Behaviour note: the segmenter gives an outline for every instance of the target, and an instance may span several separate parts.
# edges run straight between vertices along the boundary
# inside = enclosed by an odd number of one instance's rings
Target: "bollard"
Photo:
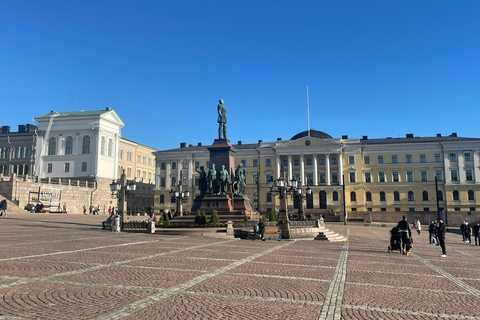
[[[226,234],[228,235],[232,235],[233,237],[234,233],[233,223],[232,221],[228,221],[227,223],[227,227]]]
[[[155,221],[152,220],[150,223],[150,233],[153,234],[155,233],[156,229],[155,225]]]
[[[120,220],[120,216],[116,215],[117,216],[114,216],[111,227],[112,227],[112,232],[119,232],[121,231]]]

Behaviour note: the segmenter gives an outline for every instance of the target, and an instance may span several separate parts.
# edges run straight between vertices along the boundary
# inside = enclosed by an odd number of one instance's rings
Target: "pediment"
[[[105,113],[101,115],[101,118],[104,120],[117,124],[122,127],[124,126],[124,123],[113,109],[110,111]]]
[[[283,142],[277,145],[275,148],[277,151],[284,150],[292,149],[307,150],[335,150],[343,147],[343,143],[338,140],[334,139],[321,139],[313,137],[307,136],[299,139]]]

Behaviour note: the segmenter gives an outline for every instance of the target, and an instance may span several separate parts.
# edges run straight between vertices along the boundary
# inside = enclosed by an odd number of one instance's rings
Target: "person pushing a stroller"
[[[397,227],[400,235],[402,246],[402,253],[405,255],[409,255],[409,253],[411,246],[411,229],[407,220],[407,218],[405,215],[401,218],[403,219],[398,223]]]

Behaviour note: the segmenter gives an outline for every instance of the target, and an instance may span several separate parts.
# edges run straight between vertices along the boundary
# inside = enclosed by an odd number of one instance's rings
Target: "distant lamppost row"
[[[176,203],[176,215],[183,216],[183,203],[187,203],[190,193],[188,189],[184,190],[183,191],[182,178],[182,174],[181,172],[179,182],[175,189],[171,189],[170,192],[171,203]]]
[[[112,199],[118,198],[117,205],[117,213],[120,213],[122,217],[122,223],[127,221],[127,197],[133,196],[136,190],[136,185],[132,182],[128,183],[125,173],[124,169],[121,176],[118,180],[113,180],[110,185],[111,195]]]

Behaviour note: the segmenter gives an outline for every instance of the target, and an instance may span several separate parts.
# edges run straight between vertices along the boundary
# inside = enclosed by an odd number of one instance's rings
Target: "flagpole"
[[[309,111],[309,99],[308,88],[308,84],[307,86],[307,124],[308,132],[308,136],[310,136],[310,128]]]

